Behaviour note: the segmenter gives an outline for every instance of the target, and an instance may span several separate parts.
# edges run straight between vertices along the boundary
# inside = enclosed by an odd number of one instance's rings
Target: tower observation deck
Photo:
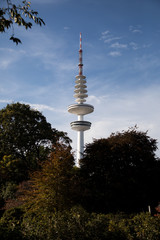
[[[79,69],[79,75],[76,76],[76,80],[75,83],[76,83],[74,92],[75,92],[74,96],[76,99],[76,104],[69,105],[68,108],[68,112],[74,114],[75,114],[78,116],[78,120],[70,123],[72,129],[76,131],[77,131],[77,154],[76,158],[77,160],[77,164],[79,164],[79,160],[83,157],[84,145],[84,131],[89,130],[91,126],[91,122],[85,121],[84,120],[84,115],[91,113],[94,111],[94,107],[92,105],[88,104],[85,103],[88,96],[87,93],[86,78],[83,74],[82,51],[82,43],[81,32],[80,35],[80,40],[79,59],[79,65],[78,63]]]

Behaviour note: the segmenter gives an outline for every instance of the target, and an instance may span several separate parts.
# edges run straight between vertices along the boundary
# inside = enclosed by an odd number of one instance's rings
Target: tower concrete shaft
[[[86,102],[86,98],[88,97],[87,92],[86,80],[86,76],[83,75],[83,71],[82,54],[82,41],[81,32],[80,34],[80,40],[79,59],[79,65],[78,63],[79,69],[79,75],[76,76],[76,80],[75,83],[76,83],[74,92],[75,92],[74,96],[76,99],[75,101],[78,103],[74,104],[73,104],[68,107],[68,112],[74,114],[76,114],[78,117],[78,121],[71,122],[71,128],[76,131],[77,131],[77,155],[76,162],[78,166],[79,164],[79,160],[83,157],[84,145],[84,131],[89,130],[91,126],[91,123],[83,120],[84,115],[91,113],[94,111],[94,107],[92,105],[83,103]]]

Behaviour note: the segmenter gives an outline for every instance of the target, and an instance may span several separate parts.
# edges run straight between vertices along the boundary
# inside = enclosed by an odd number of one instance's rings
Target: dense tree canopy
[[[16,25],[25,27],[26,31],[28,28],[32,28],[32,24],[31,20],[36,24],[40,25],[45,24],[42,18],[38,17],[37,18],[38,12],[33,10],[30,8],[31,2],[26,0],[18,0],[16,4],[14,0],[3,0],[3,5],[1,0],[0,11],[0,32],[2,33],[11,28],[12,30],[12,34],[10,38],[10,40],[11,40],[17,44],[22,42],[21,41],[20,39],[15,37],[14,34],[14,24]]]
[[[40,168],[30,174],[30,179],[21,183],[16,194],[17,198],[12,201],[8,201],[3,215],[0,219],[0,238],[7,240],[13,239],[36,240],[55,239],[74,240],[89,239],[129,240],[133,239],[140,240],[159,240],[160,232],[160,217],[149,213],[145,213],[149,204],[155,207],[160,198],[159,192],[157,188],[157,184],[160,179],[160,162],[155,153],[157,146],[156,140],[149,137],[146,132],[139,131],[135,128],[127,130],[120,133],[112,134],[109,138],[96,140],[86,146],[84,157],[80,162],[80,168],[74,167],[74,160],[69,143],[63,136],[62,132],[56,132],[58,134],[46,160],[41,162]],[[12,156],[4,156],[0,164],[14,175],[16,167],[17,161],[12,159]],[[15,187],[17,187],[14,182],[9,182],[1,189],[3,198],[1,200],[5,200],[14,195]],[[141,213],[133,213],[144,211]]]
[[[160,195],[157,190],[157,183],[160,179],[160,162],[156,157],[155,152],[157,148],[157,144],[156,140],[149,137],[146,132],[139,131],[135,128],[120,133],[112,134],[109,138],[105,139],[94,140],[94,142],[87,145],[84,156],[80,163],[82,179],[82,186],[84,190],[84,198],[81,198],[84,206],[91,211],[105,212],[124,211],[132,212],[136,211],[147,210],[148,206],[153,204],[153,207],[159,201]]]
[[[25,172],[25,175],[28,170],[35,169],[38,163],[46,159],[52,144],[63,139],[68,146],[70,142],[70,140],[64,132],[60,132],[52,128],[50,123],[47,122],[45,117],[38,111],[30,108],[30,106],[28,105],[17,103],[13,104],[8,104],[4,109],[0,110],[0,155],[1,167],[0,169],[1,173],[1,177],[6,175],[7,178],[7,172],[11,176],[16,177],[16,168],[20,169],[20,173]]]

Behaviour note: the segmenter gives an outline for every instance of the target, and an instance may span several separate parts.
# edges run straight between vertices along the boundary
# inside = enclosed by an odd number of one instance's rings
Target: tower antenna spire
[[[79,65],[78,63],[79,69],[79,76],[82,76],[83,74],[83,69],[82,56],[82,35],[80,32],[80,43],[79,56]]]
[[[80,31],[80,49],[82,49],[82,35]]]

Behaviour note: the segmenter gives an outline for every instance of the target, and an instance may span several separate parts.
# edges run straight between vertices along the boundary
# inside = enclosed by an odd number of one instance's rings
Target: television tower
[[[78,121],[71,122],[70,124],[72,129],[76,131],[77,131],[77,153],[76,160],[78,166],[79,164],[79,160],[83,157],[84,145],[84,131],[89,130],[91,126],[91,122],[85,121],[84,120],[84,115],[91,113],[94,111],[94,107],[92,105],[84,103],[85,101],[86,103],[86,98],[88,97],[86,87],[87,89],[86,82],[86,76],[83,75],[83,71],[82,54],[82,41],[81,32],[80,35],[80,40],[79,59],[79,65],[78,63],[79,69],[79,75],[76,76],[76,79],[75,84],[76,82],[74,93],[75,91],[74,97],[77,99],[74,101],[78,102],[75,104],[69,105],[68,110],[69,113],[76,114],[78,117]]]

